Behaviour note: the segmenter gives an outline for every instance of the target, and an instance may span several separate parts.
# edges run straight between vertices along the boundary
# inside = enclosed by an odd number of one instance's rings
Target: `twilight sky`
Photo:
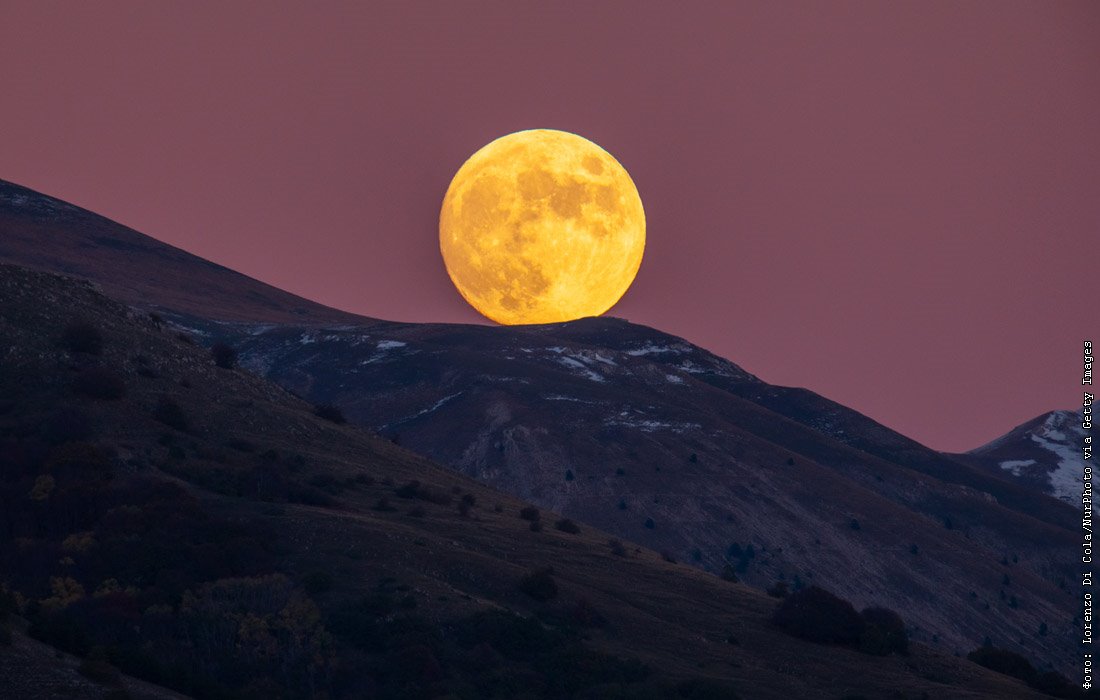
[[[648,246],[636,283],[610,314],[672,332],[728,358],[771,383],[811,387],[937,449],[967,450],[1048,409],[1080,406],[1081,340],[1100,340],[1093,293],[1100,210],[1100,3],[984,1],[658,3],[81,2],[1,0],[0,9],[0,176],[91,209],[162,240],[311,299],[366,315],[404,321],[487,322],[466,305],[446,277],[438,246],[437,213],[449,180],[468,155],[498,136],[529,127],[578,132],[609,150],[631,173],[647,210]]]

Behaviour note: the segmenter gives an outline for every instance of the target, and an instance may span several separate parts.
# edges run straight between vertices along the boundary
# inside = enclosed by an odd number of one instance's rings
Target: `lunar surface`
[[[645,244],[645,218],[640,196],[630,176],[614,157],[592,142],[571,133],[552,130],[533,130],[514,133],[497,139],[476,152],[459,169],[445,195],[440,216],[440,245],[448,274],[463,297],[483,315],[503,325],[561,322],[604,313],[622,297],[633,281],[641,263]]]

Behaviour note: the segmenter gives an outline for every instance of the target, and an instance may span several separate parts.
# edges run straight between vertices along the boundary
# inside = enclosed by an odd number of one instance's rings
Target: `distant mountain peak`
[[[1083,458],[1081,451],[1082,440],[1085,434],[1082,411],[1056,410],[1041,415],[1018,426],[1004,435],[967,453],[981,459],[989,466],[995,466],[1014,477],[1064,501],[1074,503],[1079,501],[1082,484]]]

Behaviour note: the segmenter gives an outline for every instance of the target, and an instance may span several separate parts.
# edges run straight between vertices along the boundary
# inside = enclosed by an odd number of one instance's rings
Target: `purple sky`
[[[1081,340],[1100,340],[1093,285],[1100,219],[1100,2],[839,2],[593,3],[5,2],[0,10],[0,175],[107,215],[138,230],[301,295],[351,311],[394,320],[484,322],[452,289],[438,251],[437,216],[449,179],[468,155],[497,136],[535,126],[573,131],[602,145],[622,162],[637,183],[648,217],[648,246],[637,281],[611,314],[682,335],[774,383],[807,386],[938,449],[972,448],[1038,413],[1080,405]]]

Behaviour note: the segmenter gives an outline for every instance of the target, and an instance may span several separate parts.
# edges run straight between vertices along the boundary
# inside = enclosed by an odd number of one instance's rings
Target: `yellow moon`
[[[640,196],[630,176],[614,157],[592,142],[572,133],[542,129],[517,132],[498,138],[474,153],[456,173],[444,197],[440,217],[440,247],[448,274],[463,297],[485,317],[506,325],[552,323],[599,315],[611,308],[629,288],[640,266],[645,246],[645,218]]]

